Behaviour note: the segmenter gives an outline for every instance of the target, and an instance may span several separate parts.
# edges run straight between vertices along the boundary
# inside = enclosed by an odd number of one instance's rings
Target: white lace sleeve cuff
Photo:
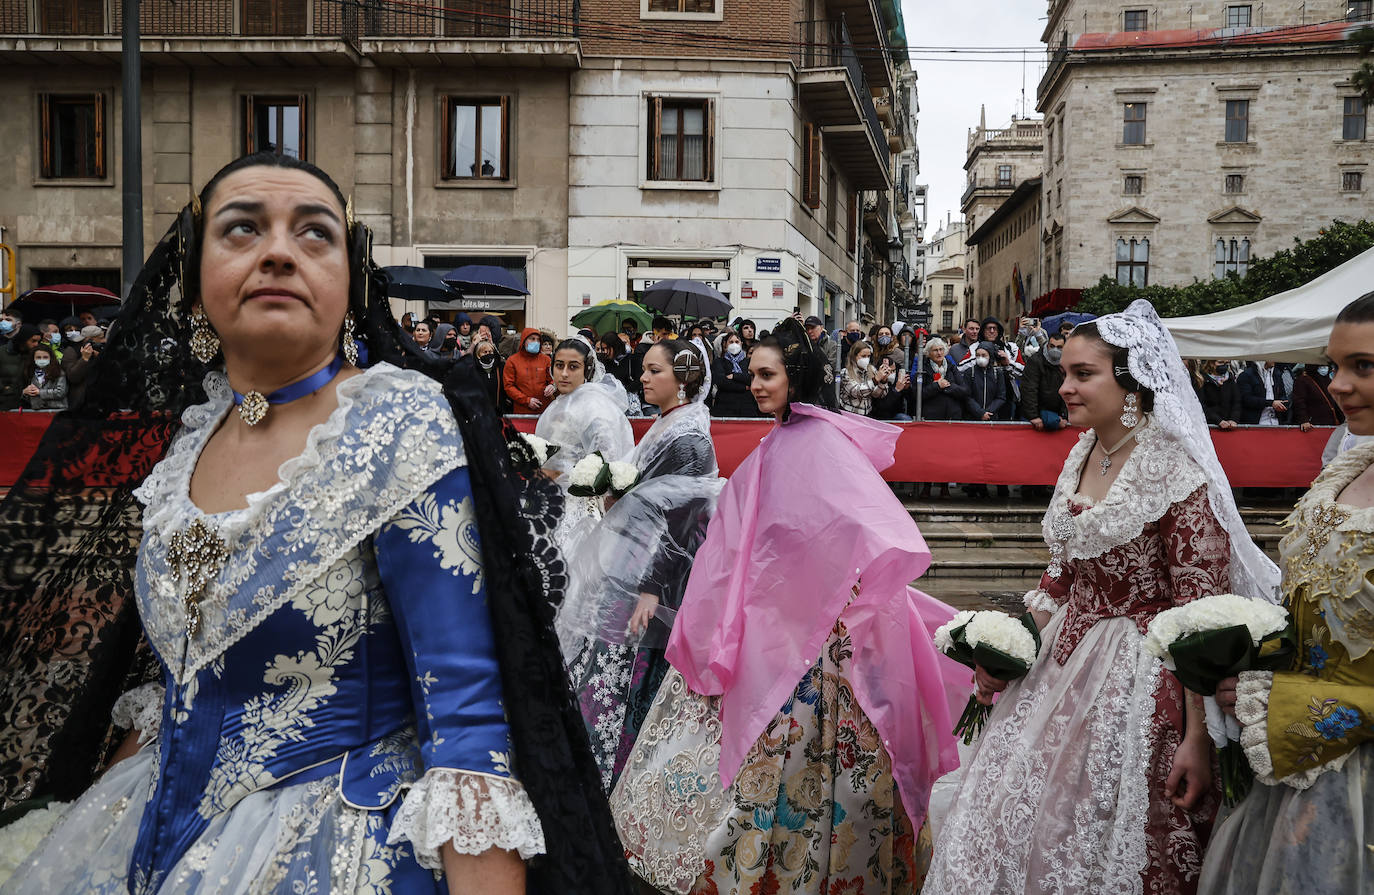
[[[1035,589],[1026,593],[1023,599],[1024,604],[1028,610],[1054,613],[1059,607],[1059,603],[1047,592],[1042,589]]]
[[[436,768],[430,770],[409,789],[388,834],[388,844],[409,840],[422,867],[432,870],[442,870],[441,848],[450,841],[458,854],[475,855],[493,848],[517,851],[523,860],[546,852],[541,822],[531,801],[519,781],[467,771]]]
[[[141,747],[159,736],[165,690],[163,684],[147,683],[125,693],[119,697],[112,710],[111,719],[116,727],[138,731],[139,735],[138,743]]]
[[[1272,758],[1268,748],[1267,719],[1269,699],[1273,677],[1272,672],[1254,672],[1246,671],[1240,673],[1237,686],[1236,717],[1241,726],[1240,742],[1251,767],[1261,782],[1274,783]]]

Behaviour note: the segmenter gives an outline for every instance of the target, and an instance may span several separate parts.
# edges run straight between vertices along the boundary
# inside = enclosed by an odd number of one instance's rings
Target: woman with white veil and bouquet
[[[578,336],[563,341],[556,346],[551,367],[553,383],[558,395],[538,419],[534,439],[529,439],[546,474],[568,495],[571,470],[581,459],[598,452],[607,462],[622,460],[634,449],[633,433],[626,414],[628,396],[623,385],[605,371],[589,342]],[[579,498],[569,495],[555,533],[555,542],[565,554],[571,552],[576,541],[601,515],[601,500],[595,497]]]
[[[719,478],[705,399],[710,390],[706,362],[696,347],[682,340],[662,340],[646,352],[641,380],[647,401],[660,408],[660,415],[626,459],[639,478],[628,490],[617,486],[613,470],[586,483],[576,467],[570,474],[580,492],[584,487],[611,493],[611,507],[568,554],[570,586],[558,616],[558,632],[604,785],[608,792],[633,744],[644,716],[669,668],[662,654],[696,553],[724,481]]]
[[[1136,301],[1126,310],[1077,327],[1064,348],[1062,394],[1074,425],[1089,427],[1066,461],[1043,525],[1052,558],[1039,586],[1025,600],[1043,634],[1041,654],[1024,678],[1009,683],[977,669],[978,694],[985,701],[1003,691],[965,763],[949,815],[940,826],[926,890],[944,893],[1073,892],[1196,892],[1203,851],[1219,801],[1203,698],[1188,692],[1145,643],[1150,621],[1164,609],[1227,592],[1272,602],[1279,573],[1248,536],[1216,456],[1200,405],[1174,342],[1148,301]]]

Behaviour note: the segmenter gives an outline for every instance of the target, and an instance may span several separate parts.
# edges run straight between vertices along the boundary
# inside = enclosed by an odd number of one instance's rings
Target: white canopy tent
[[[1374,249],[1370,249],[1302,286],[1247,305],[1210,314],[1164,319],[1164,323],[1173,335],[1183,357],[1243,360],[1272,360],[1278,362],[1311,362],[1321,358],[1336,316],[1349,302],[1374,289]]]

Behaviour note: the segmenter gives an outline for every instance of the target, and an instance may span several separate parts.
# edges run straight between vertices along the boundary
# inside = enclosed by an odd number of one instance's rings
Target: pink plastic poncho
[[[958,765],[950,712],[951,701],[966,699],[968,672],[938,654],[930,637],[935,627],[953,617],[952,608],[907,586],[927,569],[932,558],[918,527],[878,473],[892,463],[899,428],[865,418],[794,403],[790,421],[772,430],[729,479],[695,560],[666,656],[695,693],[721,696],[721,785],[729,786],[747,754],[821,650],[838,617],[845,621],[853,646],[851,678],[857,700],[885,743],[906,810],[916,825],[924,815],[932,782]],[[851,587],[861,579],[860,595],[851,602]]]

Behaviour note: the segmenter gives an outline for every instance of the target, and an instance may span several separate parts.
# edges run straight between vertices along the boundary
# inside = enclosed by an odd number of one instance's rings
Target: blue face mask
[[[539,340],[529,340],[525,345],[525,349],[528,353],[533,354],[539,353],[541,344]]]
[[[7,334],[13,331],[15,326],[12,320],[5,319],[0,321],[0,333],[5,333]]]
[[[878,336],[877,341],[878,345],[885,347],[891,344],[893,338],[889,336]]]
[[[56,345],[60,344],[62,338],[60,332],[54,332],[49,334],[48,339],[51,344]]]

